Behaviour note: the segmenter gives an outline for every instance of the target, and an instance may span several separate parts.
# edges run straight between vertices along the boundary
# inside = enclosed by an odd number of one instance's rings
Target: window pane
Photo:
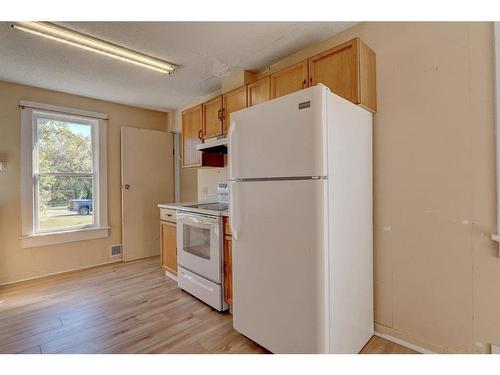
[[[54,176],[48,175],[39,177],[39,192],[38,205],[39,229],[42,231],[50,229],[56,229],[81,226],[93,225],[94,221],[93,202],[93,194],[92,177]]]
[[[43,173],[64,172],[87,173],[92,172],[92,140],[91,125],[85,124],[79,124],[39,117],[37,118],[38,140],[38,159],[39,171]]]

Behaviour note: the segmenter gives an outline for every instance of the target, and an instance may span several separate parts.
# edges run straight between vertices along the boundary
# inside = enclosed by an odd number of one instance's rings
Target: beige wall
[[[500,262],[496,255],[497,244],[488,239],[495,230],[495,167],[492,28],[491,23],[365,23],[345,32],[335,39],[340,42],[359,35],[377,54],[378,113],[374,116],[374,148],[375,302],[377,329],[436,351],[465,352],[483,352],[489,350],[487,343],[500,343]]]
[[[0,153],[7,157],[7,170],[0,173],[0,284],[78,268],[86,267],[111,261],[108,255],[110,245],[121,243],[121,201],[120,178],[120,126],[128,126],[160,130],[166,130],[167,115],[164,113],[136,108],[37,88],[4,82],[0,82]],[[20,199],[20,112],[18,106],[21,99],[105,113],[109,114],[107,139],[108,143],[108,209],[110,234],[108,238],[50,246],[22,249],[19,237],[21,230]]]
[[[198,168],[184,168],[180,167],[180,202],[193,202],[197,200],[197,172]]]
[[[270,67],[273,72],[357,36],[361,37],[377,54],[378,113],[374,117],[374,203],[375,317],[377,330],[431,350],[441,352],[488,352],[490,343],[500,344],[500,260],[496,257],[497,245],[490,240],[490,234],[495,232],[495,168],[492,23],[374,23],[360,24],[334,37],[300,52]],[[194,189],[187,179],[181,188]]]
[[[222,168],[198,168],[197,179],[197,201],[213,201],[217,200],[217,188],[219,183],[227,182],[227,167]]]

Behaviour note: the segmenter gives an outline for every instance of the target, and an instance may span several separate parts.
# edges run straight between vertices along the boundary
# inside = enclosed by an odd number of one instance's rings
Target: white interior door
[[[122,225],[123,261],[129,261],[159,255],[160,250],[159,235],[159,211],[157,204],[173,201],[173,174],[172,135],[166,132],[128,127],[121,127],[122,204]]]

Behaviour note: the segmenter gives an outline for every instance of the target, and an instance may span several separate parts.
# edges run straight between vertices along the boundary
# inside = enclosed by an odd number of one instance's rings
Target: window
[[[105,115],[29,102],[22,102],[22,169],[23,247],[30,247],[102,237],[107,236],[106,177],[106,159],[105,146],[106,124]]]

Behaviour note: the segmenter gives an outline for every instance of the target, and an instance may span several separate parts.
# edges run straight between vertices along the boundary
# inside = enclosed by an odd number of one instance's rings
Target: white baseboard
[[[83,270],[100,266],[102,266],[115,263],[122,262],[122,258],[121,256],[106,262],[95,264],[83,267],[75,268],[67,270],[55,272],[23,279],[5,282],[4,283],[0,283],[0,286],[14,284],[43,278],[62,274],[76,271]]]
[[[177,276],[165,270],[165,276],[168,277],[176,282],[178,281],[178,280]]]
[[[436,353],[421,347],[408,342],[394,337],[392,336],[374,331],[374,335],[395,343],[401,345],[418,352],[424,354],[436,354]]]

